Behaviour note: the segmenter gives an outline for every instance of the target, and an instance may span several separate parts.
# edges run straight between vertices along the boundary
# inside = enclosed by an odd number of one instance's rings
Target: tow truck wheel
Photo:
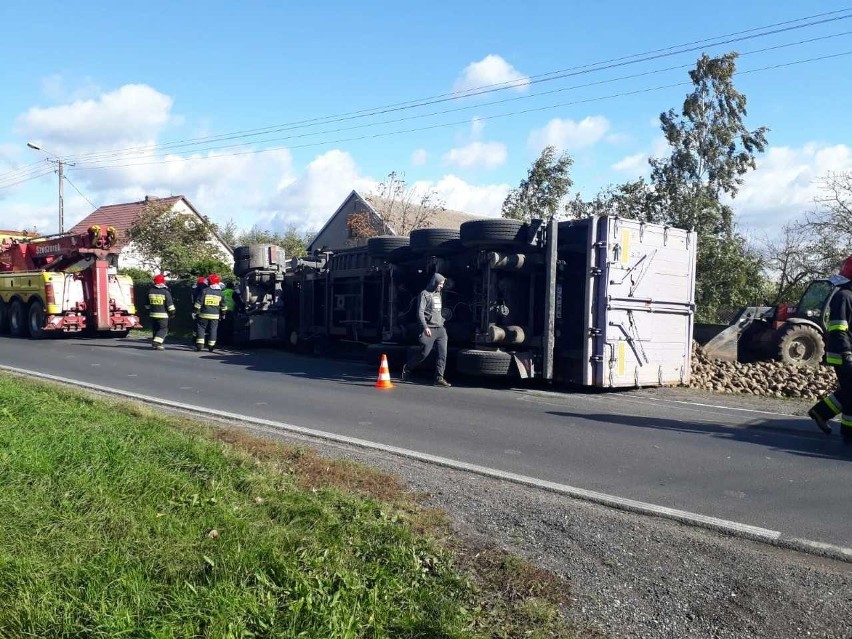
[[[7,334],[9,330],[9,305],[4,301],[0,298],[0,334]]]
[[[41,301],[36,300],[31,303],[28,315],[28,321],[29,335],[31,339],[41,339],[45,337],[44,325],[45,319],[45,310]]]
[[[20,300],[14,300],[9,309],[9,331],[12,336],[17,337],[25,337],[27,330],[27,320],[24,305]]]
[[[513,358],[510,353],[500,351],[494,351],[474,349],[460,349],[457,354],[456,367],[459,373],[474,376],[507,376],[511,374]]]

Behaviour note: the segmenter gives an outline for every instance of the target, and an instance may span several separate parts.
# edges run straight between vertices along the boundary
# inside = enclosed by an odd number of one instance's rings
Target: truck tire
[[[9,331],[12,336],[17,337],[24,337],[27,333],[27,317],[24,305],[20,300],[16,299],[11,304],[9,310]]]
[[[9,305],[4,301],[0,298],[0,335],[7,334],[9,330]]]
[[[45,309],[43,303],[39,300],[35,300],[30,305],[28,313],[28,331],[31,339],[42,339],[46,336],[44,331],[45,315]]]
[[[465,222],[460,226],[460,235],[461,243],[467,247],[494,247],[524,244],[524,223],[518,220],[508,219],[491,219],[487,220],[476,220]]]
[[[457,354],[456,361],[456,367],[459,373],[474,376],[507,376],[511,372],[513,359],[511,354],[503,351],[496,351],[472,349],[460,349]]]
[[[812,326],[804,324],[789,324],[781,329],[778,342],[778,359],[784,363],[799,366],[819,366],[823,360],[825,349],[823,337],[817,329]]]
[[[234,271],[235,276],[240,277],[246,274],[250,269],[250,247],[246,246],[235,247],[233,254],[234,262],[233,272]]]
[[[393,250],[409,246],[410,239],[406,236],[384,235],[375,237],[369,238],[367,242],[368,253],[371,257],[384,258],[388,257]]]
[[[421,254],[442,255],[451,252],[457,252],[461,247],[459,230],[448,228],[424,228],[412,231],[410,235],[410,246],[413,251]]]

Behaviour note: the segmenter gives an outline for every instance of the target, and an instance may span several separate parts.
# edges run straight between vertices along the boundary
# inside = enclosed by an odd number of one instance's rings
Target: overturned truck
[[[624,387],[688,383],[690,375],[696,252],[695,233],[611,216],[559,222],[490,219],[465,222],[460,229],[426,228],[413,231],[409,237],[385,236],[370,238],[365,246],[286,261],[281,248],[264,244],[235,250],[235,273],[239,278],[238,292],[243,304],[235,315],[235,343],[279,342],[293,349],[323,351],[358,346],[376,363],[383,352],[397,370],[418,340],[417,296],[436,270],[446,277],[443,311],[450,344],[449,369],[468,376],[534,378],[595,387]]]

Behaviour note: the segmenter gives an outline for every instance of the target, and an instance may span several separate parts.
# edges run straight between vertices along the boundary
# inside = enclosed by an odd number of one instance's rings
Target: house
[[[21,239],[33,238],[38,237],[38,234],[33,232],[24,231],[6,230],[0,229],[0,245],[6,240]]]
[[[373,195],[363,196],[353,190],[324,225],[307,248],[310,254],[316,249],[325,248],[331,250],[337,250],[366,243],[366,238],[354,236],[349,223],[352,216],[359,215],[366,216],[372,227],[384,234],[397,235],[397,229],[405,227],[405,222],[400,219],[401,215],[399,201],[393,202]],[[463,222],[479,219],[482,217],[447,209],[440,209],[430,216],[428,226],[435,228],[459,228]],[[410,218],[415,216],[423,209],[415,204],[409,206]]]
[[[143,200],[135,202],[102,206],[76,224],[68,232],[74,234],[84,233],[91,226],[95,224],[102,226],[112,226],[116,229],[119,240],[119,244],[123,244],[119,260],[119,268],[138,268],[145,269],[150,266],[144,263],[132,243],[126,240],[128,231],[142,213],[146,204],[155,202],[169,206],[170,210],[180,213],[202,217],[186,197],[181,195],[160,198],[148,195]],[[232,249],[213,228],[213,243],[222,255],[225,261],[233,264]]]

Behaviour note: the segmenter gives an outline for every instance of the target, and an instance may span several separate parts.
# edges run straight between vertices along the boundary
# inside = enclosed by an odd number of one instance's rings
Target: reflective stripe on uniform
[[[162,337],[157,336],[153,337],[153,342],[156,343],[162,343],[164,342],[164,338]]]
[[[833,394],[825,397],[823,401],[832,411],[835,416],[840,413],[842,408],[836,398]]]
[[[830,332],[842,330],[848,330],[849,326],[847,321],[841,320],[837,320],[828,322],[828,331]]]
[[[213,320],[217,320],[220,318],[220,314],[205,314],[201,313],[203,314],[198,314],[198,317],[204,319]]]
[[[167,310],[170,312],[174,312],[176,309],[175,305],[172,304],[167,307]]]
[[[826,352],[826,362],[830,365],[843,365],[843,358],[841,354],[832,352]]]
[[[847,427],[852,427],[852,415],[844,414],[843,414],[840,421],[841,425]]]
[[[161,319],[166,319],[169,317],[168,313],[151,312],[149,315],[150,318]]]

